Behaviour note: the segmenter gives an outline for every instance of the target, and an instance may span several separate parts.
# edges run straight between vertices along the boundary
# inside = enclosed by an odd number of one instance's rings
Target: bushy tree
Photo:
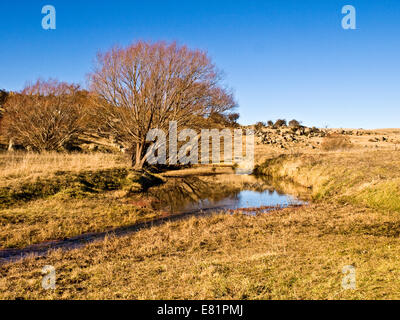
[[[125,48],[116,47],[108,52],[98,55],[94,72],[90,75],[91,89],[100,97],[98,107],[103,121],[124,143],[132,148],[132,165],[138,169],[142,168],[146,160],[146,138],[149,131],[154,128],[167,130],[170,121],[176,121],[179,127],[187,126],[193,129],[198,119],[209,117],[216,114],[224,115],[236,106],[232,96],[220,83],[220,75],[208,56],[204,52],[197,50],[191,50],[185,46],[179,46],[175,43],[168,44],[163,42],[152,43],[146,42],[137,42]]]
[[[237,124],[238,119],[239,121],[240,115],[239,113],[232,113],[228,115],[228,118],[231,124],[233,125]]]
[[[38,152],[54,150],[60,150],[79,136],[84,130],[88,122],[85,106],[86,107],[88,93],[80,90],[78,85],[69,84],[52,80],[46,81],[38,80],[35,84],[26,86],[21,92],[12,95],[7,99],[4,117],[4,130],[8,139]]]
[[[289,126],[293,128],[297,128],[301,126],[300,122],[294,119],[289,122]]]

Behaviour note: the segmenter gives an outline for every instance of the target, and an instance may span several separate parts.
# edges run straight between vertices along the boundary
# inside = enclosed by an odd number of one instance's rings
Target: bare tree
[[[98,54],[96,66],[94,72],[90,75],[91,89],[100,96],[99,110],[103,120],[112,131],[126,144],[133,149],[132,164],[137,169],[142,168],[146,160],[146,136],[150,129],[167,129],[170,121],[177,121],[179,127],[186,126],[194,127],[199,119],[203,119],[214,113],[224,113],[232,109],[235,105],[232,95],[220,85],[220,78],[219,74],[209,58],[205,53],[198,50],[191,50],[184,46],[179,46],[175,43],[168,44],[163,42],[154,43],[138,42],[126,48],[115,47],[108,53]]]
[[[77,85],[63,83],[52,80],[46,81],[38,80],[35,84],[27,86],[24,90],[19,93],[11,95],[7,101],[4,116],[4,131],[9,139],[33,150],[40,152],[46,150],[59,150],[78,137],[83,131],[87,122],[85,115],[86,92],[80,90]]]

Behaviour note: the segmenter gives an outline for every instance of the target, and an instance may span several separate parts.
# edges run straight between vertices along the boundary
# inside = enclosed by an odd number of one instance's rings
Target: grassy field
[[[145,207],[136,205],[133,200],[140,196],[140,192],[147,187],[161,183],[163,178],[150,173],[132,171],[121,158],[114,155],[100,154],[85,155],[81,154],[64,154],[51,153],[42,155],[22,154],[4,154],[0,157],[3,179],[0,188],[0,249],[9,248],[21,248],[46,241],[56,240],[80,235],[84,233],[105,231],[120,227],[128,226],[156,218],[160,214]],[[131,201],[125,199],[129,193]]]
[[[397,232],[400,221],[399,217],[388,213],[380,213],[364,208],[318,204],[302,209],[286,209],[273,214],[256,217],[219,215],[207,218],[192,219],[143,230],[133,235],[117,239],[112,237],[103,242],[89,245],[84,248],[68,252],[56,251],[46,258],[33,258],[0,267],[0,290],[1,298],[50,299],[279,299],[385,299],[400,298],[400,246]],[[41,288],[42,268],[46,265],[53,265],[57,272],[57,290],[47,292]],[[342,268],[347,265],[354,265],[357,271],[357,290],[343,290],[341,286],[343,276]]]
[[[0,188],[10,186],[24,182],[30,182],[38,178],[48,178],[53,177],[59,172],[67,171],[76,173],[82,171],[108,169],[119,167],[126,167],[127,158],[122,155],[109,154],[103,153],[90,153],[92,154],[77,153],[69,154],[52,152],[40,154],[17,152],[11,153],[0,153]]]
[[[56,250],[45,257],[33,257],[0,266],[0,299],[241,299],[400,299],[400,194],[399,151],[389,148],[377,150],[357,146],[349,151],[325,152],[317,150],[300,153],[275,151],[259,145],[257,173],[278,180],[280,188],[285,188],[284,180],[291,180],[287,192],[297,194],[292,185],[297,185],[310,190],[311,205],[299,208],[289,208],[254,217],[239,215],[217,214],[209,217],[193,218],[152,227],[118,238],[111,236],[105,240],[69,251]],[[96,190],[81,198],[62,187],[60,191],[42,198],[7,205],[0,209],[1,248],[22,247],[33,243],[126,225],[157,217],[158,213],[126,200],[127,185],[123,176],[123,182],[112,190]],[[9,174],[3,173],[7,181],[2,180],[4,189],[26,182],[39,179],[50,181],[58,178],[57,171],[65,171],[65,161],[75,163],[72,156],[58,162],[53,160],[48,171],[26,165],[25,174],[19,166],[7,163]],[[68,173],[73,177],[87,171],[125,169],[122,159],[112,155],[82,155],[82,157],[104,157],[99,168],[94,159],[83,161]],[[57,286],[55,291],[41,289],[42,269],[47,264],[56,268]],[[356,290],[342,290],[342,268],[348,265],[356,267]],[[210,167],[165,173],[164,176],[197,174],[209,172]],[[37,156],[32,156],[33,162],[45,162]],[[1,167],[7,162],[2,157]]]

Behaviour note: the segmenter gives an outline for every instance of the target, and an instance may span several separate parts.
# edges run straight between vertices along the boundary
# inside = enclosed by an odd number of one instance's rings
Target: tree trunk
[[[135,150],[132,155],[132,167],[137,170],[141,170],[143,167],[144,163],[143,158],[143,154],[142,156],[144,146],[139,143],[136,143],[136,145],[134,149]]]
[[[8,152],[10,152],[14,151],[14,141],[11,137],[10,141],[9,139]]]

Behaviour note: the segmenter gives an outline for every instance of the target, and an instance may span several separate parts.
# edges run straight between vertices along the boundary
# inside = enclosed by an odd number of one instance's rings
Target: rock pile
[[[290,145],[297,144],[301,144],[306,146],[315,147],[310,142],[310,138],[322,138],[326,136],[327,132],[323,130],[314,127],[312,128],[307,127],[303,126],[293,127],[269,128],[263,128],[256,131],[256,136],[260,139],[260,143],[277,147],[285,149]]]

